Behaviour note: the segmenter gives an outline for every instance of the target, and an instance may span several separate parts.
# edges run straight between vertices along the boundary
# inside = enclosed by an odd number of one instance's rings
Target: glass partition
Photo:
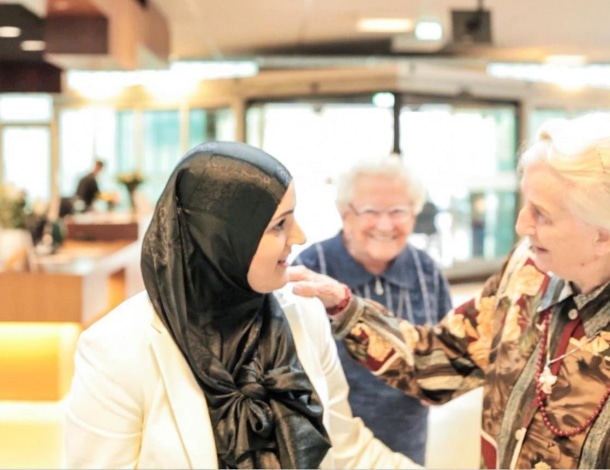
[[[30,201],[41,200],[45,203],[49,201],[51,193],[50,188],[50,132],[48,126],[4,126],[1,135],[3,163],[3,182],[25,191]]]
[[[463,105],[455,102],[412,104],[403,106],[400,112],[400,145],[404,159],[411,162],[422,177],[428,190],[429,200],[437,207],[436,232],[432,244],[427,236],[414,234],[411,241],[429,249],[444,266],[450,266],[456,262],[477,258],[493,259],[503,257],[515,243],[514,226],[517,207],[518,183],[516,171],[517,143],[516,107],[509,105]]]
[[[62,109],[59,113],[59,183],[61,195],[71,197],[74,193],[78,179],[92,168],[94,159],[100,158],[106,162],[104,168],[98,179],[100,189],[105,192],[118,194],[120,208],[126,209],[129,202],[128,192],[117,180],[118,175],[123,173],[140,172],[144,178],[144,182],[138,189],[143,201],[151,205],[155,203],[166,182],[169,175],[186,150],[203,141],[215,139],[220,140],[234,140],[235,122],[232,110],[228,108],[187,110],[186,115],[180,109],[126,109],[116,110],[109,108],[89,107],[76,109]],[[97,206],[99,210],[106,210],[106,203],[98,201]]]
[[[75,193],[79,179],[93,169],[94,160],[101,159],[105,163],[103,171],[99,174],[98,181],[101,189],[108,192],[116,187],[113,177],[117,168],[117,163],[115,155],[116,129],[116,112],[110,108],[102,108],[93,107],[80,109],[64,109],[59,113],[59,191],[63,197],[72,197]]]
[[[182,155],[180,140],[180,129],[179,112],[175,110],[147,110],[142,113],[143,122],[142,135],[142,165],[140,169],[145,176],[145,182],[142,186],[142,191],[151,202],[155,202],[160,194],[171,172]]]
[[[306,245],[293,248],[292,256],[313,242],[334,235],[341,226],[341,221],[334,204],[335,192],[333,182],[338,173],[361,158],[386,155],[392,151],[393,135],[393,111],[391,107],[380,107],[373,104],[371,94],[343,99],[307,100],[297,102],[267,103],[254,104],[247,109],[247,142],[262,148],[282,161],[294,176],[298,202],[296,214],[308,238]]]
[[[292,257],[311,243],[334,235],[342,224],[334,205],[335,191],[333,182],[337,175],[361,158],[390,154],[396,141],[403,159],[412,163],[425,181],[432,204],[434,233],[413,233],[411,242],[428,251],[445,267],[474,258],[496,259],[504,256],[513,245],[518,185],[516,174],[517,121],[515,104],[466,103],[408,96],[404,98],[405,105],[397,104],[398,123],[393,122],[395,113],[392,101],[379,105],[374,94],[351,97],[329,97],[312,100],[254,103],[247,110],[247,142],[264,149],[281,160],[294,175],[298,197],[297,215],[308,238],[307,244],[294,250]]]
[[[0,184],[5,183],[25,191],[31,201],[40,200],[47,203],[51,194],[51,140],[50,123],[53,118],[53,101],[51,95],[32,93],[22,94],[0,94]]]
[[[235,120],[232,110],[226,109],[209,110],[203,109],[192,109],[189,113],[189,149],[203,142],[210,140],[221,140],[230,141],[235,139]]]

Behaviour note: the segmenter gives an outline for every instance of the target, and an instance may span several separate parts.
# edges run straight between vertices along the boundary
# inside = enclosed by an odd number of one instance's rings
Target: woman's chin
[[[545,272],[550,271],[550,264],[548,258],[548,251],[539,249],[535,249],[533,252],[533,259],[534,263],[539,270]]]

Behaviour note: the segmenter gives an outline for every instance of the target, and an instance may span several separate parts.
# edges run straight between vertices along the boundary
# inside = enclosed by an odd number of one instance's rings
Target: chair
[[[64,466],[64,447],[63,443],[64,417],[62,401],[68,392],[73,374],[73,358],[77,340],[82,328],[78,323],[1,322],[0,330],[0,468],[60,468]]]

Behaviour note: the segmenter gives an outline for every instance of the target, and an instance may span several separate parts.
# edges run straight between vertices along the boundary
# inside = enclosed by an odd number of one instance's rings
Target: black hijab
[[[330,446],[322,420],[322,405],[298,359],[292,335],[283,311],[272,294],[261,294],[252,290],[246,280],[249,267],[264,231],[289,185],[291,177],[286,168],[268,154],[247,144],[230,142],[209,142],[189,151],[173,172],[156,206],[152,221],[144,237],[141,263],[145,286],[156,312],[165,324],[185,357],[207,399],[220,466],[232,468],[317,468]]]

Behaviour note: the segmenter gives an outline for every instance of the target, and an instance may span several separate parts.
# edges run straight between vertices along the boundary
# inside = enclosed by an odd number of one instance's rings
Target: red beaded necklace
[[[549,430],[555,435],[565,437],[570,437],[580,433],[589,427],[601,412],[606,402],[610,396],[610,384],[607,388],[601,400],[591,416],[581,425],[575,428],[565,431],[558,428],[551,423],[545,406],[546,397],[550,392],[550,388],[545,388],[545,380],[541,380],[541,375],[545,366],[545,357],[551,316],[549,311],[543,322],[543,327],[539,350],[539,356],[537,361],[536,378],[536,400],[544,423]]]

